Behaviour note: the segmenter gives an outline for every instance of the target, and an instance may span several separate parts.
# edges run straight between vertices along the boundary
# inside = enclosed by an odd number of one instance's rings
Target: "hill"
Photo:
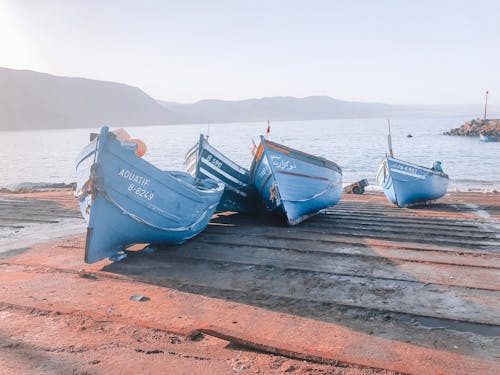
[[[59,128],[99,127],[103,125],[120,126],[154,125],[176,123],[182,121],[180,117],[169,110],[138,88],[118,83],[79,78],[62,77],[31,71],[0,68],[0,130]]]
[[[0,68],[0,130],[99,127],[105,125],[116,127],[123,126],[160,125],[189,123],[224,122],[233,122],[336,119],[347,118],[443,115],[457,114],[462,112],[474,114],[481,106],[404,106],[379,103],[355,102],[345,101],[325,96],[312,96],[301,98],[287,96],[267,97],[234,101],[210,99],[188,104],[156,100],[137,87],[119,83],[81,78],[63,77],[31,71]]]
[[[393,115],[404,111],[404,108],[380,103],[368,103],[343,101],[326,96],[312,96],[304,98],[286,97],[270,97],[237,101],[209,100],[204,100],[191,104],[182,104],[170,102],[161,102],[165,107],[182,116],[188,116],[198,122],[240,122],[249,121],[311,120],[335,118],[374,117]]]

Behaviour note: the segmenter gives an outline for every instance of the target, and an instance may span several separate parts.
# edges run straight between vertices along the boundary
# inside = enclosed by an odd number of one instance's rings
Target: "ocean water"
[[[450,190],[500,190],[500,143],[481,143],[478,138],[443,136],[443,132],[460,125],[471,117],[451,117],[415,118],[395,118],[391,120],[394,156],[423,166],[431,166],[434,160],[440,160],[444,169],[450,176]],[[375,185],[375,175],[387,149],[387,120],[382,118],[368,119],[345,119],[306,121],[271,122],[271,140],[335,161],[342,167],[345,184],[365,178]],[[0,132],[1,145],[0,154],[1,167],[0,174],[0,187],[14,188],[44,183],[75,182],[74,161],[81,148],[88,142],[89,132],[98,132],[98,129],[74,129],[7,132]],[[253,138],[258,145],[260,135],[266,131],[267,123],[239,123],[133,127],[127,128],[132,137],[142,139],[149,147],[145,159],[165,170],[183,170],[184,154],[197,140],[200,133],[209,134],[210,142],[228,156],[243,166],[249,168],[251,161],[251,143]],[[411,132],[413,138],[406,137]]]

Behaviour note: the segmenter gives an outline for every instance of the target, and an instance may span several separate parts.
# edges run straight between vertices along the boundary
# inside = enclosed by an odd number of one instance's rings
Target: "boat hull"
[[[111,256],[133,244],[140,243],[181,243],[201,232],[207,225],[219,201],[223,191],[223,185],[210,180],[200,181],[183,172],[167,172],[160,170],[151,164],[135,155],[135,143],[120,142],[105,126],[101,131],[98,139],[93,146],[95,151],[91,153],[82,151],[84,158],[77,162],[77,173],[78,177],[77,194],[84,217],[88,222],[88,226],[85,253],[85,262],[92,263]],[[83,183],[90,163],[89,182]]]
[[[406,207],[418,204],[424,204],[440,198],[445,195],[449,182],[449,178],[445,173],[434,171],[430,169],[397,159],[388,157],[384,161],[377,177],[387,199],[400,207]]]
[[[252,164],[251,174],[256,188],[264,203],[269,210],[281,213],[289,225],[295,225],[310,217],[335,204],[340,200],[342,193],[342,172],[340,167],[334,163],[325,159],[304,153],[267,140],[261,136],[261,142],[258,148]]]
[[[480,134],[480,141],[485,142],[500,142],[500,137],[498,136],[489,136],[484,134]]]
[[[217,211],[222,212],[229,211],[247,213],[255,212],[262,209],[255,187],[250,180],[249,171],[236,163],[227,157],[214,147],[208,143],[208,140],[201,134],[199,142],[188,151],[185,158],[185,165],[186,171],[195,177],[202,179],[210,178],[210,179],[224,183],[225,187],[224,192],[217,208]]]

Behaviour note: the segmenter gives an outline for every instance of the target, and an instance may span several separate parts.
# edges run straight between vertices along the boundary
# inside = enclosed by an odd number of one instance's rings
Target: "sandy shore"
[[[0,194],[0,373],[34,373],[157,373],[194,374],[267,373],[320,374],[443,374],[500,373],[500,193],[451,193],[436,205],[412,209],[397,209],[388,204],[382,194],[345,195],[339,206],[292,229],[264,218],[220,215],[200,236],[182,246],[172,246],[149,253],[131,251],[127,259],[118,263],[103,261],[89,266],[83,262],[85,227],[69,190]],[[148,297],[143,303],[129,300],[135,294]]]

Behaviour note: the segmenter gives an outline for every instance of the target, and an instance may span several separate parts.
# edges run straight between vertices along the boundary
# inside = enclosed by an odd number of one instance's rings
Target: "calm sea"
[[[394,153],[396,157],[425,166],[431,166],[434,160],[441,160],[445,171],[450,175],[450,190],[479,189],[483,190],[500,189],[500,143],[480,143],[478,138],[442,136],[443,132],[460,125],[471,117],[456,117],[422,118],[396,118],[391,121]],[[387,150],[387,121],[383,119],[338,119],[334,120],[271,122],[271,139],[306,152],[322,156],[338,163],[343,168],[345,184],[367,177],[371,184],[375,184],[375,173]],[[0,187],[16,188],[40,183],[75,182],[74,160],[81,148],[87,143],[90,132],[98,132],[98,129],[75,129],[71,130],[57,130],[0,132],[1,145],[0,152],[1,167],[0,174]],[[251,162],[250,150],[252,138],[258,143],[259,135],[266,131],[267,123],[227,123],[223,124],[182,125],[126,128],[132,137],[142,139],[149,146],[145,158],[162,169],[171,170],[182,170],[185,152],[196,142],[200,133],[209,133],[210,142],[228,156],[247,168]],[[409,133],[414,136],[407,139]]]

